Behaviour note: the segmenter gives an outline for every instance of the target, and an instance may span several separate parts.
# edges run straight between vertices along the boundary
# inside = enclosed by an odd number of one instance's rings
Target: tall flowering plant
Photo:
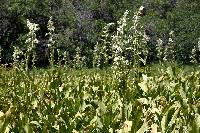
[[[26,58],[26,71],[28,71],[28,66],[30,58],[30,55],[33,55],[32,62],[33,67],[35,65],[36,55],[36,45],[38,42],[37,37],[36,39],[36,34],[35,32],[39,30],[38,24],[32,23],[27,19],[27,26],[29,30],[28,35],[27,33],[27,38],[25,43],[27,44],[27,50],[25,54]]]
[[[191,57],[190,55],[191,61],[189,62],[194,63],[198,63],[198,57],[197,59],[198,55],[198,54],[196,53],[200,51],[200,38],[198,38],[198,43],[197,44],[193,46],[191,53]]]
[[[55,50],[54,52],[55,48],[55,42],[54,38],[55,34],[54,33],[55,29],[53,19],[52,21],[52,17],[50,17],[50,18],[47,25],[48,30],[49,32],[45,35],[49,37],[48,47],[50,50],[50,57],[49,61],[52,68],[54,65],[54,56]]]

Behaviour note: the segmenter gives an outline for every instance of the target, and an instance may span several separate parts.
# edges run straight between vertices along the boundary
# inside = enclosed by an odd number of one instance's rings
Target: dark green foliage
[[[38,50],[38,57],[43,57],[44,51],[47,51],[46,46],[48,38],[44,35],[48,32],[46,26],[49,17],[52,16],[56,29],[56,41],[57,47],[64,51],[68,51],[71,59],[73,59],[75,50],[77,47],[81,47],[82,55],[87,57],[88,66],[91,66],[90,62],[92,62],[92,51],[98,40],[102,29],[107,23],[112,22],[116,23],[123,14],[125,10],[129,10],[133,14],[142,4],[145,8],[141,13],[143,21],[142,24],[145,28],[145,32],[150,39],[148,43],[151,48],[149,55],[149,61],[156,61],[155,50],[156,40],[160,37],[163,41],[164,45],[167,45],[170,31],[174,31],[175,38],[173,38],[177,46],[176,61],[184,63],[189,63],[190,61],[191,50],[196,43],[199,37],[199,27],[200,29],[199,21],[200,7],[199,1],[171,0],[150,0],[146,1],[140,0],[105,0],[101,1],[97,0],[33,0],[26,1],[22,0],[1,0],[0,5],[0,45],[3,50],[2,52],[3,58],[2,63],[7,63],[12,62],[12,56],[13,46],[20,46],[22,49],[25,48],[25,37],[27,32],[26,25],[26,19],[31,19],[29,20],[40,25],[40,29],[37,33],[37,37],[39,41]],[[46,60],[45,58],[40,60]]]

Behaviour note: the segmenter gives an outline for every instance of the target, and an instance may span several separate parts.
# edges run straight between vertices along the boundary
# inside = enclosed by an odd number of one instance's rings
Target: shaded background
[[[198,41],[200,28],[200,0],[27,0],[0,0],[0,47],[2,51],[1,56],[1,63],[3,64],[12,62],[12,58],[13,46],[18,46],[23,50],[25,46],[26,33],[28,32],[26,25],[26,20],[28,19],[32,22],[39,24],[40,29],[37,33],[37,38],[39,41],[37,48],[37,66],[44,66],[48,64],[48,53],[47,42],[48,38],[44,35],[48,32],[47,27],[47,22],[52,15],[56,30],[56,46],[63,51],[69,51],[69,58],[73,59],[76,47],[81,48],[81,54],[87,57],[86,62],[88,66],[92,66],[92,51],[98,40],[99,40],[102,29],[106,24],[112,22],[116,23],[126,10],[129,10],[131,15],[142,5],[145,9],[142,14],[142,24],[145,28],[144,31],[146,35],[150,37],[148,44],[151,48],[149,60],[154,61],[156,60],[155,53],[155,45],[158,38],[162,39],[165,45],[167,45],[170,31],[174,31],[174,40],[177,45],[176,61],[182,63],[189,63],[190,61],[191,50]],[[117,29],[113,28],[110,32],[114,32]]]

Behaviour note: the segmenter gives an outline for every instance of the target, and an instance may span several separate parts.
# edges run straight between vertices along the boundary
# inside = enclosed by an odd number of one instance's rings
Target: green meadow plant
[[[48,47],[50,51],[50,56],[49,61],[52,68],[54,66],[55,58],[54,60],[55,48],[56,48],[55,43],[55,39],[54,41],[55,37],[54,39],[55,35],[54,33],[55,29],[54,24],[52,20],[53,19],[51,16],[50,18],[47,25],[48,30],[49,32],[45,35],[49,37],[48,46]]]
[[[114,25],[114,23],[110,23],[108,24],[103,28],[100,41],[99,43],[98,41],[94,48],[93,55],[94,56],[93,59],[93,67],[98,67],[98,68],[103,66],[104,67],[108,66],[109,64],[109,60],[113,59],[112,58],[112,54],[111,56],[112,51],[110,39],[111,39],[111,34],[110,36],[109,31],[110,27]]]
[[[69,65],[69,53],[66,51],[64,51],[62,61],[64,63],[64,67],[67,68]]]
[[[163,45],[163,40],[159,38],[158,38],[156,46],[157,53],[157,57],[159,61],[160,64],[163,65],[165,61],[166,64],[167,62],[170,63],[174,63],[176,59],[176,45],[174,41],[173,42],[174,35],[172,30],[169,34],[169,37],[168,42],[166,46]]]
[[[62,51],[59,49],[57,49],[58,58],[57,61],[57,66],[61,67],[62,66],[63,56],[62,58],[63,54]]]
[[[158,59],[160,64],[163,64],[164,60],[163,61],[164,55],[164,48],[162,39],[159,38],[157,41],[156,49],[157,51],[157,57]]]
[[[146,66],[146,62],[148,54],[148,49],[147,44],[145,36],[144,38],[143,28],[140,24],[140,18],[141,20],[140,12],[142,8],[144,8],[142,5],[140,8],[135,14],[133,18],[133,26],[132,26],[130,31],[133,31],[133,34],[130,39],[132,40],[131,42],[134,54],[133,52],[133,66],[135,69],[136,75],[137,73],[136,77],[140,75],[138,75],[140,72],[140,67],[142,63],[145,67]]]
[[[81,54],[81,50],[78,46],[76,49],[76,53],[74,58],[73,63],[74,66],[72,67],[80,69],[84,67],[85,65],[86,67],[85,60],[85,56],[82,56]]]
[[[125,37],[126,37],[125,33],[124,33],[126,29],[125,29],[127,25],[127,19],[128,11],[126,11],[123,16],[118,22],[118,26],[116,35],[114,35],[112,36],[111,47],[112,45],[112,49],[113,55],[112,53],[113,59],[113,66],[114,68],[118,68],[122,70],[126,68],[123,67],[126,67],[128,64],[129,63],[125,56],[124,57],[123,52],[125,52],[126,46]]]
[[[112,67],[120,69],[120,71],[124,71],[126,69],[131,68],[133,67],[138,74],[140,69],[141,64],[146,65],[146,61],[148,53],[148,49],[146,43],[146,41],[144,35],[142,31],[143,30],[141,25],[140,24],[140,10],[133,15],[135,16],[131,19],[129,16],[129,11],[127,10],[124,14],[122,18],[117,22],[118,27],[116,33],[112,34],[109,33],[109,28],[114,24],[112,23],[108,24],[103,30],[101,43],[97,43],[94,50],[94,64],[96,64],[100,65],[102,63],[107,65],[109,60],[112,60]]]
[[[199,52],[200,50],[200,39],[198,39],[198,43],[195,45],[194,45],[192,49],[190,59],[191,57],[191,63],[198,63],[198,61],[197,56],[198,58],[197,52]]]
[[[117,85],[116,87],[118,92],[119,92],[119,97],[121,104],[121,116],[120,120],[122,129],[117,130],[120,131],[118,132],[125,130],[123,127],[126,122],[130,123],[133,121],[129,121],[129,118],[127,112],[127,107],[130,106],[130,99],[127,98],[131,96],[130,94],[136,93],[133,90],[128,87],[128,80],[129,76],[128,76],[132,68],[133,74],[133,82],[136,83],[140,80],[140,76],[139,75],[141,71],[141,64],[146,65],[146,61],[148,53],[148,51],[144,37],[141,29],[139,24],[140,18],[140,11],[136,12],[133,18],[133,20],[128,17],[130,11],[126,11],[121,19],[117,22],[118,26],[117,29],[116,34],[112,35],[111,38],[110,44],[106,41],[104,41],[104,42],[103,48],[109,48],[111,47],[112,54],[111,55],[111,59],[113,59],[112,67],[113,76],[115,77]],[[107,51],[103,49],[101,52],[103,53],[104,57],[104,58],[109,56],[108,55],[105,51]],[[105,31],[109,30],[106,26]],[[130,130],[131,126],[127,129]],[[106,35],[107,38],[110,35]],[[134,88],[136,87],[135,85]],[[136,99],[131,99],[134,100]]]
[[[32,55],[32,65],[34,68],[36,57],[36,45],[38,42],[38,40],[37,40],[35,32],[38,30],[39,30],[38,25],[38,24],[31,23],[28,19],[27,21],[27,26],[29,29],[29,34],[28,32],[26,41],[27,47],[27,51],[25,53],[26,67],[25,67],[27,72],[29,72],[29,63],[31,55]]]
[[[172,30],[169,34],[170,37],[169,38],[167,46],[165,46],[164,55],[163,61],[166,62],[175,62],[175,58],[176,48],[175,44],[173,40],[174,34],[173,36],[173,32]]]
[[[20,51],[22,50],[18,47],[14,46],[14,49],[12,57],[13,55],[13,63],[12,63],[14,68],[19,69],[19,68],[23,68],[24,65],[24,61],[21,59],[19,58],[23,55],[23,51]]]
[[[197,63],[196,56],[195,58],[196,54],[196,46],[194,46],[191,52],[191,56],[190,56],[192,64],[193,63]]]
[[[71,69],[67,72],[66,69],[58,68],[54,69],[38,70],[35,74],[30,72],[29,78],[26,78],[26,73],[9,70],[0,67],[0,132],[7,132],[80,132],[133,132],[137,133],[152,132],[162,132],[166,133],[171,132],[199,132],[200,105],[199,80],[200,74],[199,70],[188,73],[181,68],[170,67],[166,68],[162,67],[163,71],[157,68],[156,73],[150,69],[148,74],[143,74],[140,81],[137,83],[134,82],[132,74],[135,71],[130,71],[127,77],[122,77],[122,73],[117,75],[110,70],[91,70],[87,69],[77,70]]]

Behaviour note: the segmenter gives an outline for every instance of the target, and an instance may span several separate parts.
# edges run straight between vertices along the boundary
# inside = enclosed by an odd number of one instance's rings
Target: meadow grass
[[[33,69],[29,75],[19,69],[12,68],[8,69],[1,67],[0,72],[0,132],[76,132],[149,132],[191,132],[198,133],[200,128],[200,93],[199,89],[200,85],[200,71],[196,68],[188,67],[179,67],[176,65],[167,65],[163,66],[157,65],[149,66],[147,75],[142,74],[139,79],[135,80],[133,76],[134,71],[131,70],[127,77],[121,77],[117,76],[109,69],[81,69],[79,70],[59,67],[50,69]]]

